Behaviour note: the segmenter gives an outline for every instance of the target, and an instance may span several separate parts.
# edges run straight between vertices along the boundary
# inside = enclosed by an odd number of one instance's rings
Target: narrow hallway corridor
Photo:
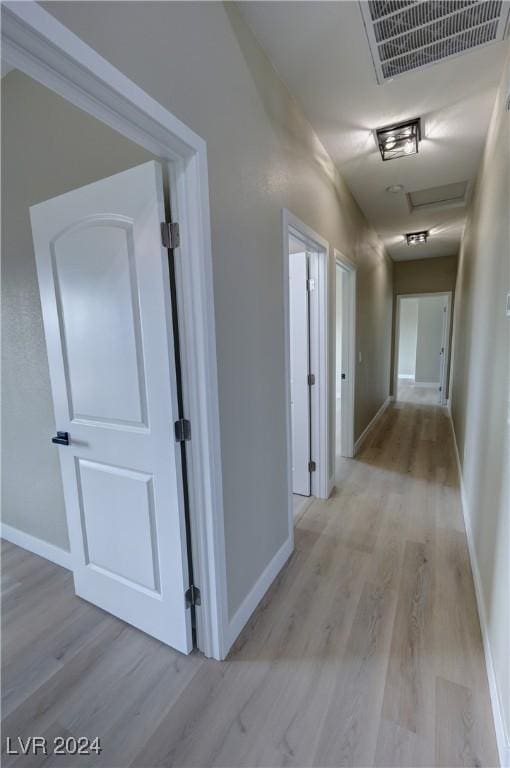
[[[479,623],[460,504],[453,444],[448,417],[441,407],[403,403],[389,407],[356,460],[343,460],[336,492],[328,502],[314,501],[297,520],[295,552],[245,629],[226,662],[210,661],[195,653],[185,657],[74,596],[70,573],[14,546],[5,544],[4,654],[5,736],[60,732],[100,735],[104,749],[94,765],[171,766],[495,766],[498,762]],[[63,625],[58,618],[64,605],[74,620]],[[20,599],[28,588],[33,594],[20,613]],[[68,759],[68,763],[83,765],[83,756]],[[98,685],[101,689],[101,707],[97,706]]]

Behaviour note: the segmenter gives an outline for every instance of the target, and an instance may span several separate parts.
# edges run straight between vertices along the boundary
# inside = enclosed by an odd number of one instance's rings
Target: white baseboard
[[[480,574],[477,561],[468,502],[464,484],[459,452],[454,426],[450,415],[450,421],[453,438],[455,456],[458,470],[462,509],[466,531],[469,554],[475,589],[476,599],[481,629],[489,688],[500,763],[501,768],[510,768],[510,739],[505,725],[504,712],[500,698],[489,639],[487,616]]]
[[[372,419],[356,441],[354,447],[354,457],[360,451],[363,444],[367,438],[370,432],[374,427],[387,408],[394,399],[394,396],[388,396]]]
[[[293,549],[293,538],[289,536],[270,562],[241,604],[229,622],[226,633],[224,654],[222,658],[225,658],[228,652],[278,574],[292,553]]]
[[[0,525],[0,537],[26,550],[53,562],[62,567],[72,570],[72,557],[70,552],[43,540],[3,523]]]
[[[414,375],[402,374],[398,374],[398,379],[411,380],[415,381],[414,380]]]

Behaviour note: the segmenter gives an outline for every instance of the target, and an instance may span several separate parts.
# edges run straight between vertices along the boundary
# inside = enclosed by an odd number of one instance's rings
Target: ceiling
[[[412,210],[406,194],[434,187],[469,181],[467,199],[479,167],[497,87],[503,67],[508,41],[494,43],[378,84],[359,3],[353,0],[341,2],[313,2],[241,2],[238,7],[275,68],[301,106],[368,219],[382,238],[391,257],[395,260],[451,255],[457,252],[466,213],[466,204],[458,203]],[[383,162],[374,139],[375,128],[420,116],[422,120],[422,138],[418,154]],[[408,247],[403,233],[427,229],[430,235],[427,243]],[[402,185],[404,190],[396,194],[385,191],[389,185]]]

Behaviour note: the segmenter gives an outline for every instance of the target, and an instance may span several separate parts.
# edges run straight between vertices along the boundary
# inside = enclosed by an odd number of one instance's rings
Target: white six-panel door
[[[305,251],[301,253],[291,253],[289,257],[289,293],[291,404],[292,460],[292,490],[294,494],[310,496],[310,404],[308,379],[309,369],[309,319],[307,281],[307,255]]]
[[[188,578],[180,452],[174,438],[174,421],[178,418],[168,264],[168,254],[161,244],[160,222],[164,220],[162,173],[158,163],[149,162],[32,207],[30,211],[56,420],[55,430],[69,433],[69,443],[52,446],[59,451],[77,594],[186,654],[192,648],[191,621],[184,599]]]

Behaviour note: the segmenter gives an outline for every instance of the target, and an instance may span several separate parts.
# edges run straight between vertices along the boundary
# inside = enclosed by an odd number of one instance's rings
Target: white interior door
[[[291,382],[292,465],[292,477],[293,493],[306,496],[310,496],[310,473],[309,469],[310,451],[310,406],[308,376],[309,372],[309,316],[307,282],[307,255],[304,251],[299,253],[291,253],[289,257],[290,356]]]
[[[153,161],[31,207],[31,217],[57,429],[68,434],[69,443],[54,447],[59,451],[77,594],[186,654],[192,647],[190,612],[184,604],[188,578],[180,451],[174,438],[174,422],[177,418],[176,382],[167,251],[161,245],[160,222],[165,219],[161,167]]]
[[[441,404],[446,405],[447,399],[447,391],[446,387],[447,383],[447,357],[448,343],[449,321],[448,313],[449,308],[448,297],[445,295],[442,308],[443,316],[441,339],[440,362],[440,395],[439,399]]]
[[[344,344],[344,333],[345,329],[344,316],[344,271],[341,266],[337,263],[335,272],[336,286],[336,358],[335,385],[336,425],[336,455],[342,455],[343,451],[342,439],[343,428],[342,409],[344,398],[345,365]]]

